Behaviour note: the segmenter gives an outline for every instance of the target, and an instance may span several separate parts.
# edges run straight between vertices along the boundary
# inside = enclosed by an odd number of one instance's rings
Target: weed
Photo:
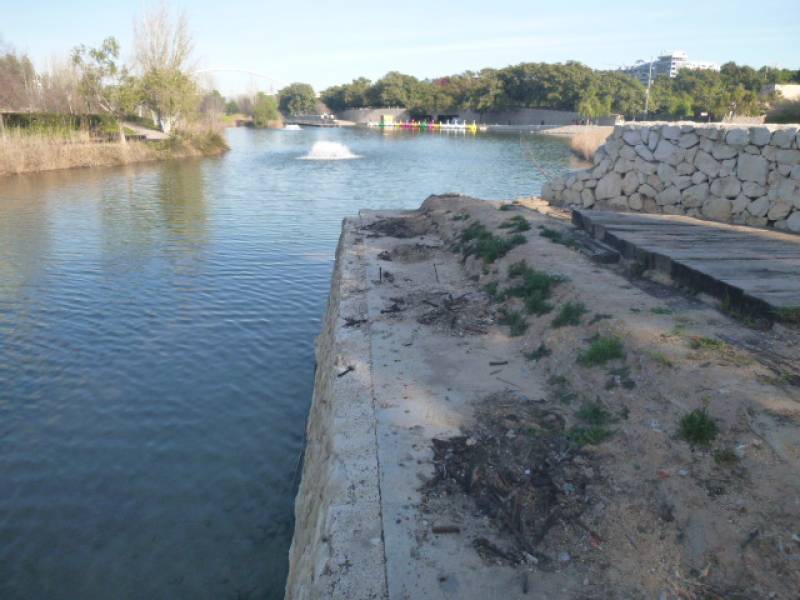
[[[575,247],[577,244],[573,238],[565,235],[560,231],[555,229],[544,226],[540,226],[540,236],[544,237],[550,240],[551,242],[569,247]]]
[[[510,335],[513,337],[519,336],[524,334],[528,327],[525,317],[521,312],[517,311],[501,310],[500,324],[507,325],[510,327]]]
[[[663,307],[658,307],[651,309],[652,314],[663,315],[668,315],[673,314],[673,310]]]
[[[513,248],[526,242],[526,238],[520,234],[516,234],[507,238],[503,238],[494,235],[487,230],[485,226],[478,222],[474,222],[461,233],[462,250],[465,257],[472,255],[479,257],[489,263],[493,262],[497,259],[504,256]]]
[[[473,282],[478,282],[480,278],[479,275],[473,275],[469,277],[469,280]]]
[[[554,399],[564,404],[569,404],[579,396],[572,390],[568,381],[565,376],[551,376],[548,380],[548,384],[554,388],[553,391]]]
[[[494,281],[487,284],[484,288],[487,294],[493,299],[497,299],[498,291],[498,282]]]
[[[587,350],[579,355],[578,360],[579,364],[588,367],[602,365],[609,361],[617,359],[621,359],[625,357],[624,347],[621,339],[615,336],[606,336],[595,339]]]
[[[462,221],[467,220],[471,218],[470,215],[466,214],[458,214],[451,217],[452,222],[453,221]]]
[[[604,313],[595,313],[591,320],[589,321],[589,325],[592,325],[597,323],[602,320],[609,319],[613,318],[613,315]]]
[[[718,428],[714,420],[710,417],[705,409],[697,409],[682,417],[679,423],[679,437],[693,446],[707,446],[711,444],[718,434]]]
[[[776,311],[776,315],[779,321],[786,323],[795,324],[800,324],[800,307],[795,307],[793,308],[781,308]]]
[[[588,312],[584,304],[579,302],[566,302],[561,308],[559,313],[553,321],[551,325],[555,328],[558,328],[570,325],[576,326],[580,324],[582,315]]]
[[[537,349],[530,352],[523,353],[525,358],[530,361],[536,361],[551,355],[552,351],[546,347],[544,343],[541,343]]]
[[[670,368],[674,366],[674,364],[664,353],[660,352],[650,352],[650,358],[662,366]]]
[[[592,425],[606,425],[610,420],[610,414],[600,402],[588,402],[583,405],[576,414],[577,418],[586,423]]]
[[[577,426],[570,429],[568,436],[577,446],[592,445],[600,444],[611,436],[611,431],[601,426],[593,426],[585,427]]]
[[[504,291],[504,297],[517,297],[522,299],[529,314],[543,315],[553,309],[547,301],[551,294],[553,287],[564,280],[562,277],[551,275],[533,270],[523,260],[511,265],[508,270],[509,277],[521,280]]]
[[[647,264],[643,262],[633,262],[629,267],[629,274],[633,277],[637,278],[642,277],[647,270]]]
[[[502,223],[499,227],[504,229],[508,229],[512,232],[516,233],[520,233],[531,229],[530,225],[526,219],[520,215],[516,215]]]
[[[610,377],[605,386],[607,390],[614,389],[617,385],[621,384],[624,389],[630,390],[636,387],[636,383],[630,376],[630,368],[626,366],[609,370]]]
[[[733,449],[727,447],[714,450],[713,455],[714,460],[716,464],[721,465],[730,465],[734,464],[738,462],[739,458]]]
[[[690,348],[697,350],[704,349],[721,350],[725,348],[726,346],[725,342],[712,338],[700,336],[692,336],[689,341]]]
[[[515,209],[516,205],[513,203],[504,203],[499,206],[498,210],[503,211],[509,211]]]

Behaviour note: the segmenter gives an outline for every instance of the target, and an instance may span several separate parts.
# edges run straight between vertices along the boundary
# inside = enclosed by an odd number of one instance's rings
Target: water
[[[39,174],[0,180],[0,599],[28,599],[281,598],[286,574],[296,470],[313,383],[313,344],[323,316],[341,219],[363,207],[415,208],[430,193],[458,191],[488,198],[510,198],[539,192],[542,177],[530,161],[558,172],[568,168],[568,150],[560,141],[532,138],[422,134],[308,128],[298,132],[230,130],[231,151],[223,157],[106,169]],[[355,160],[298,160],[319,141],[339,143],[362,158]]]

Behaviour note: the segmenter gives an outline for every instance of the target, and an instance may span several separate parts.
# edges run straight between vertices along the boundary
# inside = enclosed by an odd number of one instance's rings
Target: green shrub
[[[615,336],[606,336],[595,339],[587,350],[579,355],[578,360],[579,364],[586,366],[595,366],[602,365],[609,361],[617,359],[621,359],[625,357],[624,348],[622,340]]]
[[[525,218],[520,215],[515,215],[515,216],[503,222],[499,227],[502,228],[511,230],[512,232],[519,233],[530,230],[531,226]]]
[[[679,437],[693,446],[707,446],[711,444],[718,434],[718,428],[714,420],[710,417],[705,409],[697,409],[682,417],[679,423]]]
[[[713,453],[713,457],[715,462],[720,465],[729,465],[734,464],[738,462],[739,458],[733,449],[727,447],[716,449]]]
[[[499,324],[510,326],[510,335],[514,337],[522,335],[527,331],[528,325],[524,315],[518,311],[501,310]]]
[[[478,222],[474,222],[462,232],[461,236],[462,248],[464,256],[474,255],[490,263],[504,256],[513,248],[526,242],[526,238],[519,234],[504,238],[494,235],[486,229],[484,225]]]
[[[587,313],[587,310],[584,304],[579,302],[566,302],[561,308],[558,314],[552,323],[553,327],[558,328],[570,325],[575,326],[579,325],[583,314]]]
[[[517,297],[522,299],[529,314],[541,315],[551,311],[552,307],[547,301],[551,294],[553,287],[564,280],[563,277],[551,275],[533,270],[529,267],[525,261],[520,261],[511,265],[508,270],[509,278],[520,280],[506,289],[503,293],[505,297]]]
[[[540,359],[551,355],[552,351],[546,347],[544,343],[541,343],[537,349],[530,352],[524,353],[524,356],[527,360],[532,361],[540,360]]]

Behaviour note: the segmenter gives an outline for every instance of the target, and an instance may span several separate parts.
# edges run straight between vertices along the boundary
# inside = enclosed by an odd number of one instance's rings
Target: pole
[[[650,92],[652,81],[652,73],[653,61],[652,56],[649,63],[648,78],[648,82],[646,92],[645,115],[645,119],[646,121],[649,111],[649,102]]]

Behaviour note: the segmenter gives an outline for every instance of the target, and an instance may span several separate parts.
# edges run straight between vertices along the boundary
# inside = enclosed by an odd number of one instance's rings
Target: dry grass
[[[608,137],[613,131],[613,127],[595,126],[585,126],[582,130],[571,137],[570,143],[570,147],[573,152],[580,157],[586,160],[592,160],[598,147],[605,142]]]
[[[181,157],[218,154],[227,149],[224,139],[215,127],[203,124],[164,142],[129,142],[125,144],[118,142],[96,142],[86,132],[63,133],[27,133],[13,128],[0,133],[0,176],[32,172],[84,167],[111,166]]]

